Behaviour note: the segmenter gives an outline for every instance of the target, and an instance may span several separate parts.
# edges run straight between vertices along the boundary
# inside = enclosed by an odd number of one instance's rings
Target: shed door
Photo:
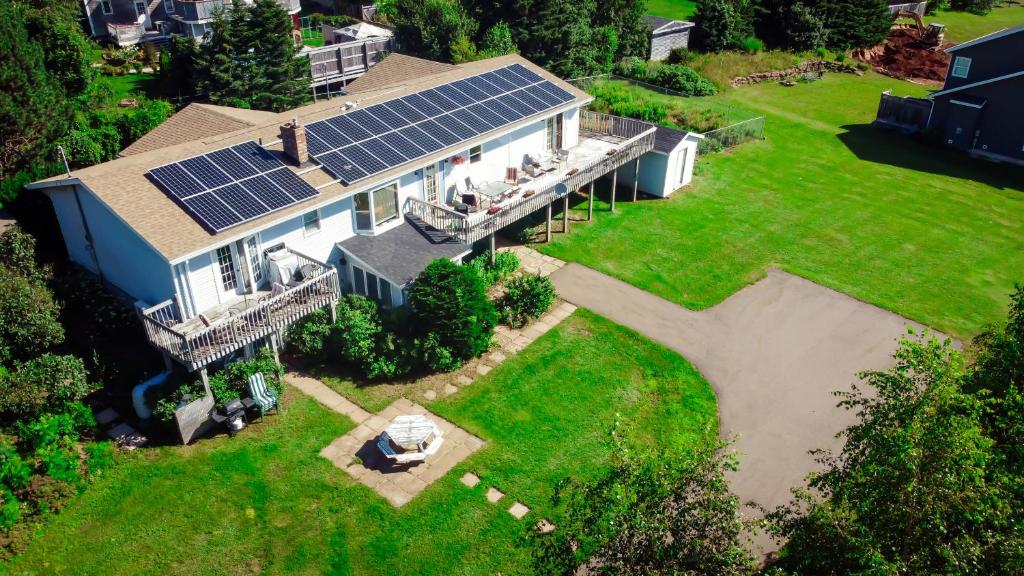
[[[963,150],[971,150],[975,141],[975,132],[978,125],[978,117],[982,109],[950,103],[948,115],[944,127],[944,142],[948,145]]]

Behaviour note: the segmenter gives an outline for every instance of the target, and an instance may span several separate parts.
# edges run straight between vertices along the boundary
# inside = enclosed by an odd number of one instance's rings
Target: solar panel
[[[489,128],[497,128],[507,123],[506,121],[490,110],[483,103],[479,103],[466,108],[468,111],[477,116],[482,120],[489,125]]]
[[[553,95],[555,97],[562,103],[570,101],[574,99],[573,95],[567,91],[557,86],[550,82],[545,81],[537,85],[542,89]]]
[[[447,111],[426,98],[421,94],[413,94],[400,99],[400,100],[428,117],[433,117],[441,114]],[[455,104],[448,101],[452,106]],[[444,98],[440,96],[438,98]]]
[[[307,131],[307,148],[309,153],[314,156],[326,153],[332,150],[332,147],[319,138],[316,134],[310,131]]]
[[[399,131],[399,133],[410,140],[427,153],[430,153],[441,149],[442,145],[436,140],[430,137],[427,133],[415,126],[409,126]]]
[[[285,191],[287,194],[297,202],[302,201],[317,196],[319,192],[291,170],[279,170],[274,172],[268,173],[265,177],[278,187]]]
[[[263,175],[244,181],[241,185],[245,187],[251,194],[272,210],[280,209],[293,203],[297,200],[272,183],[269,176],[278,174],[278,172],[273,172],[268,175]],[[289,169],[280,173],[293,174]]]
[[[517,112],[523,117],[532,114],[537,111],[520,100],[516,98],[511,94],[507,94],[495,99],[496,101]]]
[[[521,119],[524,115],[513,110],[494,99],[481,104],[505,120],[505,122],[510,123]]]
[[[542,101],[548,108],[556,106],[561,103],[559,98],[542,88],[540,83],[536,85],[531,86],[524,89],[527,93]]]
[[[208,192],[184,200],[183,204],[193,217],[208,229],[215,231],[222,230],[238,224],[243,221],[242,217],[229,208],[212,193]]]
[[[392,132],[383,135],[379,138],[408,159],[416,158],[424,154],[424,151],[402,135],[396,132]]]
[[[500,89],[500,93],[505,93],[520,88],[522,84],[517,84],[509,81],[494,72],[489,72],[481,75],[481,78]]]
[[[321,121],[311,124],[306,127],[306,131],[312,134],[318,139],[327,145],[330,150],[336,149],[352,143],[352,140],[337,130],[333,128],[326,122]],[[310,140],[307,137],[307,146]]]
[[[210,153],[206,156],[221,169],[234,179],[240,179],[249,177],[259,173],[256,168],[251,165],[233,150],[231,148],[227,148]]]
[[[406,121],[402,126],[413,122],[417,122],[426,119],[427,115],[410,105],[407,98],[397,100],[393,100],[384,104],[393,112]],[[395,125],[394,128],[399,128],[399,125]]]
[[[479,132],[467,126],[449,114],[436,117],[435,121],[449,131],[460,137],[462,139],[467,139],[477,135]]]
[[[436,107],[440,110],[447,112],[457,109],[461,106],[459,103],[446,96],[436,89],[431,89],[417,94],[431,105]]]
[[[215,165],[206,157],[201,156],[184,160],[179,163],[183,169],[202,183],[206,189],[211,189],[231,183],[233,179]]]
[[[476,131],[477,134],[483,133],[490,129],[489,125],[478,117],[465,109],[461,109],[451,112],[450,116],[456,119]]]
[[[429,120],[417,125],[421,129],[444,146],[451,146],[460,142],[463,138],[460,137],[447,130],[434,120]]]
[[[393,130],[410,124],[410,120],[397,113],[383,103],[364,109],[385,125],[387,130]]]
[[[386,170],[388,166],[368,153],[357,145],[351,145],[341,149],[338,152],[341,156],[359,167],[370,175]]]
[[[530,70],[520,64],[514,64],[506,68],[511,72],[524,79],[526,84],[530,84],[542,81],[543,79],[541,76]]]
[[[363,128],[371,134],[378,134],[391,130],[388,126],[370,114],[365,108],[361,110],[357,110],[346,115],[351,121]],[[362,139],[352,138],[357,141]]]
[[[520,88],[529,83],[521,76],[515,73],[512,69],[512,67],[506,67],[490,72],[493,74],[507,81],[516,88]]]
[[[347,116],[337,116],[326,121],[334,128],[347,136],[354,142],[372,137],[372,134],[365,128]]]
[[[476,99],[469,96],[455,87],[454,84],[445,84],[434,89],[436,92],[459,106],[467,106],[476,102]]]
[[[529,93],[527,89],[522,89],[509,94],[537,112],[548,109],[549,106],[544,102]]]
[[[245,220],[253,219],[269,211],[268,207],[258,200],[239,184],[230,184],[208,194],[214,195]]]
[[[275,156],[254,142],[248,142],[230,148],[238,154],[251,165],[260,173],[267,172],[283,166],[284,164]]]
[[[474,102],[478,102],[494,95],[476,85],[477,78],[473,78],[469,79],[465,79],[454,82],[451,85],[453,88],[461,92],[470,98]]]
[[[399,153],[393,148],[378,138],[362,142],[359,146],[364,150],[385,164],[388,168],[396,166],[407,161],[407,157]]]
[[[325,167],[329,171],[336,177],[347,184],[359,180],[368,176],[366,172],[357,166],[351,161],[343,157],[338,152],[333,152],[317,158]]]
[[[203,192],[206,189],[197,180],[192,177],[182,168],[176,164],[171,164],[153,169],[149,172],[150,177],[169,195],[173,198],[180,199],[186,198]]]

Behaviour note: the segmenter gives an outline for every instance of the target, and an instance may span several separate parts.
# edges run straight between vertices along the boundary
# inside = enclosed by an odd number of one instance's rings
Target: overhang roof
[[[398,53],[391,53],[361,76],[350,82],[346,86],[346,92],[351,94],[371,91],[399,83],[407,82],[456,69],[453,65],[414,57]]]
[[[985,80],[964,85],[946,90],[942,90],[931,94],[927,97],[930,99],[955,93],[965,90],[985,85],[1018,77],[1024,75],[1024,70],[1022,70],[1017,72]]]
[[[217,234],[211,234],[150,181],[145,174],[154,167],[255,139],[269,144],[268,149],[281,151],[279,126],[297,117],[303,125],[344,113],[344,103],[349,100],[357,104],[354,110],[516,63],[521,64],[573,94],[575,99],[563,105],[561,109],[582,106],[590,102],[593,97],[515,54],[452,66],[443,72],[401,81],[340,99],[325,100],[293,110],[275,114],[259,125],[125,157],[74,171],[70,177],[63,175],[30,184],[29,189],[51,189],[80,183],[86,187],[121,220],[161,255],[172,263],[235,240],[338,199],[398,178],[418,166],[450,156],[469,147],[492,139],[495,135],[536,121],[537,114],[438,151],[428,156],[395,167],[348,187],[319,167],[299,169],[291,168],[321,193],[317,196],[236,226]]]
[[[400,225],[382,234],[375,236],[358,235],[338,243],[338,247],[363,262],[377,273],[398,286],[403,287],[412,282],[429,263],[440,258],[451,259],[466,255],[472,250],[470,245],[459,242],[446,233],[439,231],[427,233],[407,220]]]
[[[215,136],[232,132],[261,124],[276,119],[277,113],[242,109],[198,103],[192,103],[173,115],[164,122],[120,152],[120,156],[128,156],[193,141],[197,139]]]

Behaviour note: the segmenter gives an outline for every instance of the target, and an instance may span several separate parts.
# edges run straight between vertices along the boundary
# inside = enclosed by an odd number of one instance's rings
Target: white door
[[[242,289],[240,273],[238,267],[238,256],[235,249],[235,244],[230,244],[216,249],[212,254],[214,270],[219,293],[220,301],[225,302],[239,294]]]
[[[265,282],[266,276],[266,268],[261,250],[259,241],[257,236],[253,235],[245,239],[245,250],[250,277],[252,278],[254,291]]]
[[[152,25],[146,1],[136,0],[134,3],[137,16],[137,22],[144,25],[147,30],[152,30]]]
[[[424,167],[424,198],[426,202],[433,204],[439,204],[440,199],[439,190],[440,186],[439,179],[439,175],[436,162]]]

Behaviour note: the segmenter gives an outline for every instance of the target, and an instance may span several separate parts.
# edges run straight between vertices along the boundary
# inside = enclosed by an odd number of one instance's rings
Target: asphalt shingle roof
[[[469,245],[458,242],[446,234],[439,231],[433,234],[421,232],[419,228],[406,220],[401,225],[378,236],[370,236],[358,235],[340,242],[338,246],[360,260],[390,281],[401,287],[413,281],[428,264],[434,260],[441,258],[451,259],[465,254],[472,249]]]

